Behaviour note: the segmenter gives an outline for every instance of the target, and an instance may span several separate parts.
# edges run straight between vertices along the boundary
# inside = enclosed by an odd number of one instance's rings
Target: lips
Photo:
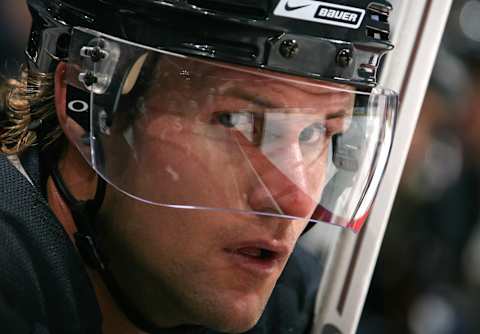
[[[277,241],[253,241],[249,242],[244,242],[225,248],[228,252],[259,258],[265,257],[270,258],[281,258],[287,256],[289,252],[290,248],[287,244],[281,243]]]
[[[253,274],[263,276],[268,275],[281,270],[285,261],[288,256],[290,247],[279,243],[264,241],[260,241],[256,242],[249,242],[236,245],[235,246],[226,248],[225,250],[229,256],[229,261],[232,261],[235,265],[235,267]]]
[[[238,249],[235,251],[241,255],[247,256],[259,259],[264,259],[266,260],[271,259],[275,257],[276,253],[266,249],[251,247],[246,247],[248,248],[244,248]]]

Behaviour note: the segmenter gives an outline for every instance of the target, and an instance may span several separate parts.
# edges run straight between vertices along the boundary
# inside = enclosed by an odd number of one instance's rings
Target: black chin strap
[[[95,238],[93,223],[99,211],[105,197],[106,183],[102,178],[98,177],[96,193],[93,199],[85,201],[80,201],[76,200],[66,186],[57,167],[55,166],[51,168],[51,177],[59,193],[69,208],[71,212],[77,231],[74,236],[76,245],[84,261],[92,268],[99,272],[104,282],[112,297],[129,320],[137,327],[145,332],[153,334],[163,332],[156,325],[146,319],[133,307],[128,298],[121,290],[118,284],[108,266],[108,262],[105,256]]]

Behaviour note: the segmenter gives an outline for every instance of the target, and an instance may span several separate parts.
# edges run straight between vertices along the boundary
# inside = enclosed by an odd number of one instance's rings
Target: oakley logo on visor
[[[312,0],[281,0],[274,11],[274,15],[292,18],[302,20],[345,27],[355,29],[359,28],[365,15],[365,10],[353,7]]]
[[[81,100],[74,100],[68,103],[68,109],[72,111],[77,113],[81,113],[85,112],[89,110],[89,104]]]

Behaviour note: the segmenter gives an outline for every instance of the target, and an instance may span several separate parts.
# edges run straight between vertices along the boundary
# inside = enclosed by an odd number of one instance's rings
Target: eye
[[[326,136],[326,130],[325,126],[319,123],[315,123],[304,129],[303,129],[299,135],[299,140],[301,143],[310,144],[314,144],[321,140],[323,140]]]
[[[223,112],[214,114],[214,122],[220,124],[227,128],[234,128],[234,127],[238,128],[244,126],[251,126],[252,122],[252,115],[249,113],[234,112],[236,113],[228,112]]]
[[[219,113],[215,115],[215,120],[220,124],[228,128],[232,128],[236,125],[236,121],[237,121],[234,116],[230,113],[224,112],[226,113]]]

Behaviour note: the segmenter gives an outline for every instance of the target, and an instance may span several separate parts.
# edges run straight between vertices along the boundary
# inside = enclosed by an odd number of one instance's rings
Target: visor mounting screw
[[[94,47],[92,51],[91,56],[90,56],[92,61],[94,62],[98,62],[105,58],[106,58],[106,53],[99,47]]]
[[[80,73],[79,77],[79,81],[83,82],[87,88],[98,82],[98,78],[91,72],[87,72],[85,73]]]
[[[95,63],[100,61],[104,59],[108,56],[108,53],[100,47],[96,46],[97,47],[83,47],[80,52],[80,54],[84,57],[89,57],[91,61]]]
[[[99,124],[100,130],[103,134],[110,135],[110,128],[108,124],[108,118],[109,118],[107,113],[105,110],[101,110],[99,114]]]
[[[351,63],[353,59],[352,52],[350,49],[341,49],[337,54],[336,61],[339,66],[344,67],[348,67]]]
[[[284,40],[281,44],[279,49],[280,53],[284,58],[289,59],[293,58],[296,54],[298,54],[299,49],[299,45],[298,44],[295,40],[289,40],[291,39],[287,40]]]

